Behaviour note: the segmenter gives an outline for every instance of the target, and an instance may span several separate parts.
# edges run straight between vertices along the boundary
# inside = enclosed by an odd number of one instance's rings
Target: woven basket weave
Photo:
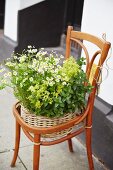
[[[27,111],[23,106],[22,108],[22,113],[21,115],[24,121],[30,125],[32,126],[39,127],[51,127],[57,125],[62,124],[74,118],[77,115],[74,113],[66,113],[63,117],[55,118],[50,118],[42,116],[37,116],[33,114],[29,113],[28,109]],[[69,133],[72,131],[72,128],[69,128],[62,131],[58,132],[57,132],[50,134],[43,135],[42,137],[47,138],[54,138],[67,135]]]

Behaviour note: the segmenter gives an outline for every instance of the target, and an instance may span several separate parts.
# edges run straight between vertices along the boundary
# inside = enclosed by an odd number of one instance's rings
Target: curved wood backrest
[[[86,56],[86,72],[88,79],[90,76],[91,69],[92,67],[94,62],[98,55],[99,53],[100,55],[99,59],[97,65],[97,66],[92,83],[93,86],[95,87],[97,84],[97,80],[95,78],[99,77],[100,72],[100,68],[101,68],[106,58],[111,44],[103,39],[101,39],[93,35],[86,33],[73,30],[73,27],[72,26],[68,26],[66,42],[66,58],[67,60],[70,56],[71,48],[71,43],[74,42],[78,43],[84,51],[84,52]],[[95,51],[94,56],[93,54],[92,58],[89,58],[89,55],[88,50],[83,43],[83,39],[84,40],[91,42],[91,43],[96,45],[99,49],[100,50]]]
[[[65,56],[67,60],[70,56],[71,52],[71,48],[72,42],[78,43],[79,45],[83,50],[86,56],[86,72],[88,79],[90,78],[91,70],[94,63],[98,55],[98,62],[96,64],[96,68],[93,77],[92,83],[91,83],[94,88],[93,88],[91,93],[90,94],[88,98],[87,106],[86,111],[88,107],[89,109],[88,115],[89,113],[89,115],[87,120],[90,125],[92,121],[92,114],[94,102],[95,96],[98,86],[98,82],[101,70],[100,72],[100,68],[101,69],[106,58],[111,44],[103,39],[101,39],[93,35],[87,33],[75,31],[72,26],[68,26],[66,41],[66,54]],[[90,42],[98,47],[98,48],[97,52],[96,50],[92,57],[89,57],[89,53],[88,50],[84,44],[84,40]],[[83,114],[83,117],[86,116],[85,111]],[[82,120],[82,118],[79,119]],[[89,107],[90,105],[90,109]]]

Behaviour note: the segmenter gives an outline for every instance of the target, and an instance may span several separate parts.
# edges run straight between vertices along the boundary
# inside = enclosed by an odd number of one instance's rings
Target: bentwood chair
[[[20,140],[20,129],[22,128],[26,136],[32,141],[34,145],[33,158],[33,170],[39,170],[40,150],[40,146],[42,145],[47,146],[57,144],[66,141],[68,141],[69,148],[70,152],[73,152],[72,140],[70,139],[72,138],[79,134],[83,132],[85,132],[86,136],[86,143],[87,155],[89,164],[89,168],[90,170],[94,170],[94,168],[92,156],[91,137],[92,131],[92,114],[96,92],[98,85],[98,81],[100,73],[100,70],[107,56],[110,47],[110,43],[103,39],[101,39],[97,37],[86,33],[75,31],[72,26],[68,26],[66,44],[66,59],[68,59],[70,55],[72,42],[74,42],[78,44],[82,49],[81,53],[83,53],[83,50],[86,57],[86,69],[87,77],[90,78],[90,74],[94,63],[95,61],[97,66],[94,73],[93,74],[92,84],[94,88],[92,90],[88,97],[87,104],[85,111],[80,115],[79,115],[65,123],[51,127],[47,128],[40,128],[28,125],[21,117],[21,107],[19,102],[14,105],[13,109],[13,113],[16,120],[16,128],[15,147],[13,159],[11,164],[12,168],[14,166],[18,155]],[[56,139],[48,141],[43,141],[41,136],[45,134],[49,134],[57,132],[73,127],[74,126],[75,126],[79,127],[68,134],[58,139]],[[94,50],[91,50],[90,48],[90,52],[95,51],[91,57],[85,45],[87,45],[86,43],[83,42],[89,42],[95,45]],[[83,126],[77,126],[82,122],[84,122]]]

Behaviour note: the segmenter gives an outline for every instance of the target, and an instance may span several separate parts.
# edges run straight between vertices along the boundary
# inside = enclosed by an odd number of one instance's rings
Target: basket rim
[[[76,115],[79,113],[75,112],[71,112],[65,113],[61,116],[57,117],[58,116],[53,117],[49,117],[40,115],[35,115],[37,114],[32,113],[22,105],[21,106],[21,107],[24,112],[25,115],[26,113],[26,115],[36,118],[34,117],[39,117],[43,119],[45,119],[43,118],[50,120],[48,119],[53,120],[57,119],[56,120],[58,119],[63,119],[67,114],[67,116],[70,115]]]

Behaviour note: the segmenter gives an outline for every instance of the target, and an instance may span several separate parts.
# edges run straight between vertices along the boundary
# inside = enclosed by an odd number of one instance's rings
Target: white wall
[[[5,3],[5,16],[4,31],[4,35],[11,39],[11,40],[16,41],[17,41],[17,22],[18,10],[20,10],[33,5],[42,1],[44,0],[6,0]]]
[[[17,41],[17,15],[20,5],[20,0],[6,0],[5,3],[5,16],[4,31],[4,35],[11,39],[15,41]]]
[[[83,16],[82,21],[82,31],[90,33],[100,37],[100,38],[102,37],[102,33],[106,33],[106,37],[107,41],[110,41],[112,45],[113,43],[113,0],[84,0]],[[101,85],[99,97],[100,97],[108,103],[113,105],[113,92],[112,94],[113,88],[113,53],[110,59],[109,59],[107,63],[111,69],[109,69],[109,73],[108,77]],[[105,62],[105,66],[106,68],[106,64]],[[104,70],[103,72],[105,72]]]
[[[33,5],[42,1],[45,1],[43,0],[20,0],[20,9],[24,9],[25,8]]]

